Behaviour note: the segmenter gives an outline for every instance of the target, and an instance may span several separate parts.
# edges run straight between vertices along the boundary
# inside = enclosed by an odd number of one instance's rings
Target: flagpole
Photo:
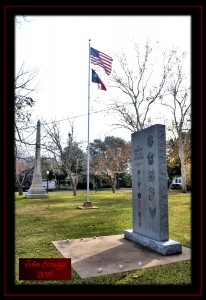
[[[88,77],[88,131],[87,148],[87,201],[85,202],[89,203],[89,173],[90,173],[89,170],[90,166],[89,162],[90,156],[90,125],[90,41],[91,41],[89,38],[89,60]]]

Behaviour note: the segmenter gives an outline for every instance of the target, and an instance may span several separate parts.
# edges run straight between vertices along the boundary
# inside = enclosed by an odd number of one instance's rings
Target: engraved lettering
[[[149,190],[149,196],[148,197],[150,201],[153,201],[155,198],[155,189],[152,187],[150,187]]]
[[[148,161],[148,165],[153,165],[154,161],[154,154],[151,152],[149,152],[147,156]]]
[[[148,173],[148,181],[150,182],[154,182],[155,178],[155,171],[153,170],[149,170]]]
[[[151,148],[154,142],[153,136],[151,135],[150,134],[147,138],[147,145]]]

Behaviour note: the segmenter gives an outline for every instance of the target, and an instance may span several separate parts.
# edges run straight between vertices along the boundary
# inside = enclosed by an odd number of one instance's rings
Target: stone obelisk
[[[37,124],[37,128],[36,147],[36,160],[33,177],[32,182],[32,184],[26,195],[26,198],[47,198],[48,196],[48,194],[45,189],[42,185],[41,163],[40,150],[41,145],[40,140],[40,121],[38,120]]]

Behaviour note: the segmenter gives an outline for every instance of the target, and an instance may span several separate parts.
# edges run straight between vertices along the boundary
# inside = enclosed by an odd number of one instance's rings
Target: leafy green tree
[[[127,187],[132,187],[132,178],[130,174],[126,172],[124,172],[121,176],[122,182],[122,186]]]
[[[94,140],[94,143],[91,143],[91,152],[90,150],[91,158],[91,169],[93,174],[97,174],[98,178],[102,178],[102,180],[106,180],[111,184],[113,193],[115,193],[115,186],[119,184],[118,179],[120,174],[124,172],[128,165],[131,159],[131,145],[127,142],[120,138],[112,136],[107,136],[104,141],[99,140]]]
[[[171,138],[167,143],[167,169],[169,180],[169,186],[174,176],[181,176],[181,162],[179,154],[179,140],[177,139],[173,139]],[[186,174],[186,184],[190,189],[191,187],[191,136],[189,133],[185,134],[185,141],[184,150]]]
[[[178,144],[177,140],[169,139],[171,140],[167,141],[167,171],[169,179],[169,187],[171,183],[174,176],[181,176],[181,164],[178,152]]]

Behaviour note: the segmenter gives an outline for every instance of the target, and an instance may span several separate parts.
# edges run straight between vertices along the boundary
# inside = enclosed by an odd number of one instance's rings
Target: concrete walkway
[[[87,278],[122,272],[140,269],[141,268],[148,268],[153,266],[167,264],[191,259],[191,249],[182,246],[182,253],[173,255],[165,256],[159,254],[125,239],[123,233],[122,235],[106,236],[94,237],[70,240],[52,241],[53,244],[62,255],[63,257],[71,259],[72,268],[76,271],[81,278]]]

